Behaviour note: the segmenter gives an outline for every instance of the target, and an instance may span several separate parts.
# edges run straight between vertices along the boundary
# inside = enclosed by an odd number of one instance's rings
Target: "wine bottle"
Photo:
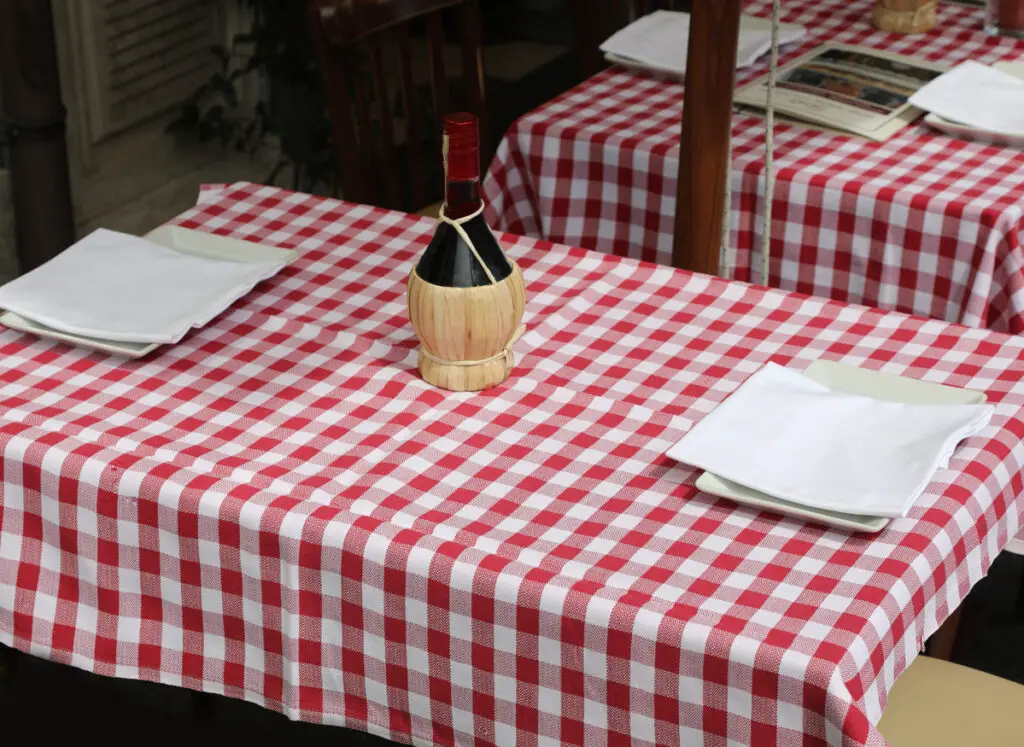
[[[512,273],[512,266],[485,221],[480,211],[482,204],[480,186],[479,126],[476,116],[466,113],[446,115],[444,122],[444,142],[443,153],[446,183],[444,213],[447,218],[460,223],[467,236],[472,240],[478,259],[454,226],[443,221],[439,221],[435,234],[417,266],[417,273],[425,282],[444,287],[465,288],[489,285],[492,281],[478,260],[486,265],[495,281],[499,282]]]

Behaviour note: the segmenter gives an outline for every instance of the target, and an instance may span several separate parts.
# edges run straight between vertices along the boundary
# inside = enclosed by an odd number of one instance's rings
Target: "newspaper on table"
[[[791,118],[883,142],[920,117],[924,112],[909,103],[910,97],[922,87],[947,71],[947,67],[919,59],[880,51],[874,48],[834,44],[827,44],[780,68],[777,75],[774,102],[776,112]],[[734,98],[736,104],[761,109],[766,107],[768,76],[764,76],[738,91]]]

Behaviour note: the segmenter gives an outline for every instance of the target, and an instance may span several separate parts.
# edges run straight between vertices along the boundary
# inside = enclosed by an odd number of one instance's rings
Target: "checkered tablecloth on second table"
[[[884,144],[780,123],[775,137],[778,178],[773,197],[771,286],[1007,332],[1024,332],[1024,153],[1020,150],[951,139],[919,123]],[[600,251],[671,264],[683,88],[678,84],[616,69],[603,72],[517,121],[505,136],[485,181],[489,223],[500,229]],[[941,3],[937,29],[929,34],[902,35],[879,32],[870,25],[872,0],[788,0],[781,5],[784,20],[808,27],[808,41],[784,49],[783,64],[828,41],[861,44],[953,65],[969,58],[990,62],[1024,56],[1024,42],[983,34],[981,9]],[[735,279],[760,281],[762,219],[764,208],[764,119],[739,113],[733,119],[731,245],[736,251]],[[771,0],[749,0],[744,7],[749,14],[770,15]],[[764,61],[738,75],[740,86],[767,72]]]
[[[362,728],[404,742],[446,745],[861,745],[882,743],[875,727],[891,684],[1021,525],[1024,512],[1024,339],[748,286],[579,249],[505,237],[527,277],[529,331],[516,346],[518,363],[509,383],[482,393],[451,394],[426,386],[415,372],[415,343],[404,306],[404,278],[434,230],[429,219],[243,184],[208,193],[179,225],[298,249],[302,256],[207,327],[134,363],[0,331],[0,643],[103,674],[169,683],[247,699],[297,719]],[[683,432],[768,360],[802,368],[820,358],[986,391],[997,412],[990,427],[964,444],[910,514],[876,536],[853,535],[739,507],[696,491],[694,471],[663,456]]]

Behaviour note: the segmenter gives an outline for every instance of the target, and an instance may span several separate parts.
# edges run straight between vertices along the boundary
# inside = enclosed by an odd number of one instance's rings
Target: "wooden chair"
[[[474,112],[480,119],[482,142],[486,141],[485,95],[482,59],[482,37],[478,0],[312,0],[307,11],[328,99],[334,152],[344,199],[396,209],[438,213],[435,205],[424,210],[424,205],[442,197],[441,150],[441,123],[446,113],[457,110]],[[461,42],[461,86],[451,87],[447,67],[444,23],[457,17]],[[434,118],[427,120],[418,91],[423,77],[428,77]]]
[[[987,747],[1019,747],[1024,744],[1024,686],[962,666],[920,655],[897,680],[890,693],[887,707],[878,728],[891,747],[961,747],[965,745],[983,745]]]
[[[599,47],[610,35],[630,21],[659,9],[689,12],[692,0],[568,0],[575,39],[577,66],[582,78],[590,77],[603,69],[606,65]]]

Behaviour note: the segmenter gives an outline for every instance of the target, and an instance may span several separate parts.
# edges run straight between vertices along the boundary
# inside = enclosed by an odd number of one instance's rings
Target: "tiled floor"
[[[303,747],[332,746],[386,747],[388,742],[341,729],[293,723],[278,715],[246,703],[219,698],[209,698],[210,712],[196,709],[197,700],[188,692],[170,687],[103,678],[22,656],[8,692],[4,694],[0,708],[0,745],[5,730],[42,736],[48,732],[73,731],[76,737],[103,736],[115,744],[135,743],[145,735],[159,734],[174,740],[189,740],[193,745],[218,744],[229,738],[233,744],[295,744]],[[1000,557],[989,576],[974,591],[965,610],[965,629],[958,661],[1024,683],[1024,617],[1015,606],[1015,597],[1024,568],[1024,557]]]

